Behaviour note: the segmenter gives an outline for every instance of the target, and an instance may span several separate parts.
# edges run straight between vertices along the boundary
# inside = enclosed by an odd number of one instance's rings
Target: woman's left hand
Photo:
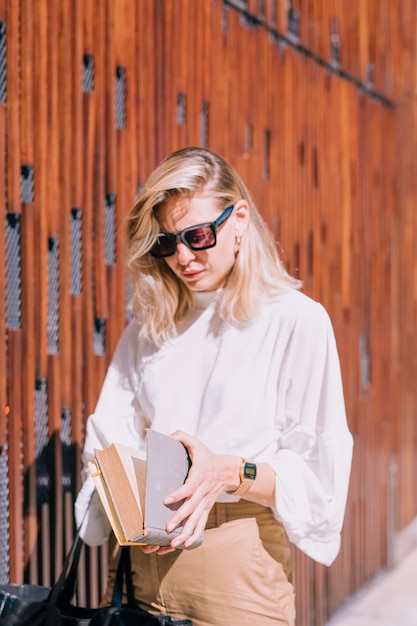
[[[174,513],[167,526],[168,533],[185,520],[184,526],[180,534],[170,544],[171,549],[183,544],[187,548],[199,541],[204,530],[209,513],[221,492],[236,488],[239,475],[240,457],[215,454],[197,438],[182,431],[177,431],[172,434],[172,437],[182,442],[187,449],[192,464],[187,478],[184,485],[167,495],[164,499],[164,504],[168,505],[183,500],[182,506]],[[162,548],[154,551],[160,555],[168,551]]]

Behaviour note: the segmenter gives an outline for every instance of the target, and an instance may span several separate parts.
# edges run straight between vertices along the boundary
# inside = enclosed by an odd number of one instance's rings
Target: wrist
[[[243,458],[242,457],[239,472],[239,484],[237,488],[228,491],[229,494],[235,496],[240,496],[247,492],[253,485],[257,475],[257,468],[256,464],[248,461]]]
[[[243,459],[240,457],[229,455],[221,455],[222,481],[223,487],[223,491],[227,492],[231,492],[235,490],[239,487],[240,483],[240,470],[242,463]]]

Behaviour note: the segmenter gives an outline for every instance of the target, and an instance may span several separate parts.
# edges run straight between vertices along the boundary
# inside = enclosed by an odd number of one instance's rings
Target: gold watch
[[[246,461],[242,458],[242,463],[240,467],[240,484],[237,489],[231,492],[228,492],[230,495],[237,496],[241,495],[247,491],[251,486],[256,478],[257,470],[256,464]]]

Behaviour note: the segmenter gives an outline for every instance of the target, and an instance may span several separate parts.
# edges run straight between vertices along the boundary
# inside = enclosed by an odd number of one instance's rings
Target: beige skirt
[[[136,597],[140,606],[155,614],[167,614],[175,618],[190,618],[195,626],[271,626],[279,624],[295,626],[295,606],[290,547],[284,528],[274,517],[270,509],[242,500],[237,503],[214,505],[206,526],[203,545],[193,550],[180,550],[161,556],[153,554],[146,555],[137,547],[131,549],[133,578]],[[111,550],[112,557],[109,566],[109,590],[103,600],[107,604],[110,600],[117,551]]]

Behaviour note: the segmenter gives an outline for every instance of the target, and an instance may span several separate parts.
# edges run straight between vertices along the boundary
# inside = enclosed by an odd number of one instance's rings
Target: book
[[[114,443],[102,450],[95,450],[95,459],[89,463],[89,468],[103,506],[119,545],[150,544],[164,546],[169,545],[170,541],[182,531],[183,523],[168,534],[165,527],[175,511],[181,506],[182,502],[166,505],[162,502],[166,495],[179,487],[185,482],[190,466],[189,456],[183,444],[171,437],[153,430],[147,430],[146,441],[146,452],[122,444]]]

